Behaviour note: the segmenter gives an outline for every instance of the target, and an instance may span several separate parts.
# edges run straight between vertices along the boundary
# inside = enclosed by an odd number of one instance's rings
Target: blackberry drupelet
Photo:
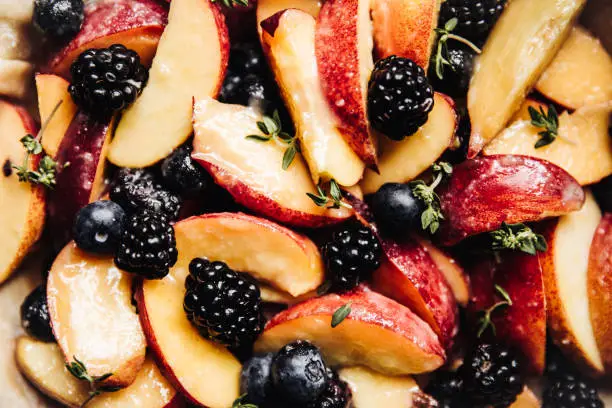
[[[478,43],[483,43],[495,23],[501,14],[507,1],[505,0],[447,0],[442,3],[440,11],[438,26],[443,28],[446,23],[453,18],[457,18],[458,22],[457,26],[452,33]]]
[[[351,391],[347,384],[339,378],[337,373],[327,367],[326,373],[328,378],[326,388],[316,402],[309,405],[308,408],[346,408],[351,403],[352,395]]]
[[[235,349],[251,345],[263,328],[264,320],[262,312],[260,291],[258,287],[249,279],[232,270],[224,262],[213,262],[200,258],[194,258],[189,265],[189,275],[185,281],[186,291],[183,305],[188,318],[205,338]]]
[[[198,164],[191,158],[192,149],[192,145],[186,144],[174,150],[161,164],[161,172],[164,184],[174,192],[178,194],[183,194],[187,196],[195,196],[205,191],[208,187],[214,183],[210,175]]]
[[[165,189],[161,184],[157,182],[155,176],[151,171],[144,169],[138,169],[122,168],[116,174],[111,185],[111,189],[109,195],[111,200],[121,205],[128,215],[143,209],[161,213],[170,220],[175,220],[178,216],[181,205],[181,200],[179,196]]]
[[[69,91],[75,103],[82,109],[91,115],[106,118],[113,114],[126,108],[135,101],[137,97],[142,91],[148,79],[148,70],[141,64],[139,55],[135,51],[131,50],[120,44],[113,44],[109,48],[99,49],[89,49],[80,54],[71,67],[72,82],[69,87]]]
[[[425,389],[425,392],[435,398],[438,402],[440,408],[468,408],[465,404],[465,396],[463,393],[463,380],[457,373],[444,371],[439,371],[435,376],[433,380],[429,383]]]
[[[465,97],[467,94],[473,70],[475,52],[468,47],[458,43],[452,43],[452,45],[448,46],[445,58],[448,63],[443,65],[442,72],[442,79],[436,74],[436,65],[433,61],[430,65],[429,77],[435,90],[442,92],[454,98]]]
[[[25,299],[20,308],[21,324],[27,334],[35,338],[44,342],[54,342],[55,340],[53,335],[47,303],[46,288],[42,285],[34,289]]]
[[[524,380],[521,374],[521,363],[513,352],[503,346],[490,344],[480,344],[475,347],[465,361],[459,371],[463,381],[465,393],[471,401],[471,406],[475,408],[491,406],[495,408],[508,407],[513,403],[524,387]]]
[[[35,0],[34,5],[33,22],[43,33],[52,38],[60,40],[66,40],[76,35],[81,29],[84,18],[84,4],[83,0]]]
[[[299,340],[282,347],[272,361],[271,374],[273,389],[276,398],[282,407],[310,407],[318,402],[326,391],[329,378],[328,370],[319,349],[313,344],[307,341]]]
[[[552,384],[545,390],[542,408],[603,408],[604,405],[599,396],[596,388],[576,376],[569,375],[564,377],[552,380]]]
[[[380,260],[382,253],[379,241],[370,229],[362,226],[351,226],[334,234],[331,241],[326,244],[324,250],[327,267],[332,283],[332,287],[336,290],[345,291],[350,290],[357,286],[360,282],[368,279],[371,275],[380,265]]]
[[[137,274],[147,279],[160,279],[166,276],[170,269],[177,261],[177,252],[174,231],[167,218],[161,213],[144,209],[130,216],[126,221],[119,248],[115,257],[115,263],[120,269]]]
[[[377,62],[371,75],[368,86],[368,96],[367,101],[368,117],[373,128],[394,140],[400,140],[415,133],[427,121],[429,113],[434,106],[433,89],[429,83],[423,69],[410,59],[395,56],[391,56]]]

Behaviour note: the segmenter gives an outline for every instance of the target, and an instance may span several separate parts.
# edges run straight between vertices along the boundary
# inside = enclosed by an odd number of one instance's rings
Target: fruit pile
[[[0,227],[7,234],[0,256],[0,283],[17,270],[29,251],[52,259],[43,281],[20,305],[24,334],[16,343],[16,362],[24,376],[44,394],[69,407],[349,408],[468,407],[477,408],[604,407],[594,381],[612,370],[612,297],[612,145],[609,132],[612,109],[612,59],[596,37],[575,22],[587,0],[337,0],[317,1],[235,0],[35,0],[31,23],[45,44],[35,78],[40,127],[28,110],[15,102],[0,101]],[[540,399],[525,384],[534,376],[545,385]]]

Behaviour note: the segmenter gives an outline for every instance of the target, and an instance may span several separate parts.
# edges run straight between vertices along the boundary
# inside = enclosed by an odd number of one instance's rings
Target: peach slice
[[[383,406],[387,408],[404,408],[414,406],[410,404],[406,405],[407,401],[411,401],[414,393],[420,391],[419,387],[414,379],[410,376],[389,376],[376,372],[364,367],[349,367],[340,369],[338,373],[341,379],[347,383],[352,393],[352,403],[355,408],[377,408]]]
[[[376,51],[379,58],[384,58],[394,55],[411,59],[427,72],[431,54],[436,38],[435,28],[437,27],[441,0],[374,0],[372,4],[373,33]]]
[[[312,298],[317,296],[316,291],[308,292],[300,296],[295,297],[286,292],[281,291],[271,286],[269,286],[263,283],[259,283],[262,301],[266,303],[280,304],[289,305],[293,305]]]
[[[158,48],[150,70],[148,83],[140,97],[125,111],[116,131],[109,152],[109,160],[118,166],[129,167],[145,167],[155,163],[169,154],[175,148],[185,142],[192,132],[192,107],[194,98],[215,97],[222,83],[227,63],[229,48],[228,32],[218,6],[207,0],[175,0],[171,2],[168,23],[159,42]]]
[[[427,249],[414,239],[408,239],[402,242],[396,242],[382,237],[381,242],[385,255],[380,267],[373,275],[373,288],[382,294],[391,298],[408,307],[431,326],[438,335],[442,344],[447,348],[452,345],[453,339],[458,331],[458,313],[457,304],[450,288],[444,276],[428,253]]]
[[[566,215],[556,220],[551,220],[546,227],[545,235],[548,243],[548,252],[538,255],[543,268],[548,312],[548,322],[549,332],[553,340],[561,350],[577,364],[592,375],[601,375],[604,370],[601,354],[598,349],[593,325],[590,318],[588,287],[589,260],[592,243],[601,220],[602,214],[592,194],[588,191],[584,206],[580,211]]]
[[[529,111],[529,107],[532,107],[538,111],[542,108],[545,112],[548,108],[548,105],[545,103],[537,100],[533,98],[528,97],[522,104],[518,111],[517,111],[510,122],[513,123],[519,121],[531,121],[531,117]],[[484,151],[486,148],[482,152],[486,154]],[[497,139],[493,139],[494,141]]]
[[[78,211],[87,204],[100,198],[105,186],[104,180],[107,153],[113,130],[113,121],[102,122],[90,117],[86,113],[79,112],[73,119],[60,143],[56,157],[58,164],[58,170],[56,176],[56,187],[48,194],[48,211],[52,235],[56,248],[61,249],[71,238],[74,219]]]
[[[256,14],[257,28],[260,35],[262,34],[261,22],[267,19],[278,12],[288,9],[299,9],[311,15],[316,18],[318,16],[321,6],[321,2],[318,0],[258,0]]]
[[[452,144],[457,123],[457,117],[452,99],[436,92],[434,99],[434,107],[426,124],[419,129],[415,134],[399,142],[393,141],[385,137],[380,140],[379,174],[371,170],[367,170],[360,184],[365,194],[375,193],[386,182],[406,182],[415,178],[430,167],[442,154]]]
[[[228,408],[239,396],[239,388],[241,364],[232,353],[219,345],[202,338],[197,329],[189,322],[183,309],[183,301],[185,293],[185,279],[188,274],[188,267],[192,258],[184,255],[185,248],[182,243],[191,244],[183,239],[179,228],[177,244],[179,259],[168,275],[162,280],[146,280],[137,286],[135,296],[143,328],[147,338],[148,344],[164,374],[177,390],[183,394],[191,403],[211,408]]]
[[[175,224],[177,247],[184,257],[191,259],[201,257],[214,261],[223,261],[234,270],[250,274],[257,280],[271,285],[296,297],[316,289],[324,280],[324,266],[319,250],[311,240],[271,221],[240,213],[213,213],[187,219]]]
[[[16,21],[7,17],[8,9],[5,14],[2,9],[4,5],[0,6],[0,15],[2,15],[2,19],[0,22],[0,59],[5,60],[13,60],[28,61],[33,57],[33,52],[39,45],[31,27],[31,17],[28,21],[22,22]],[[20,7],[16,3],[15,7]],[[21,3],[21,1],[16,2]]]
[[[17,60],[4,60],[0,59],[0,95],[10,98],[21,100],[25,99],[29,94],[30,96],[32,79],[34,71],[34,66],[29,62]]]
[[[564,170],[553,164],[539,159],[517,155],[496,155],[476,158],[462,163],[455,167],[452,175],[446,184],[442,185],[439,191],[441,206],[445,219],[442,223],[438,236],[442,244],[450,246],[472,235],[495,230],[504,222],[509,224],[536,221],[546,218],[562,215],[580,209],[584,201],[584,193],[578,182]]]
[[[347,219],[351,214],[345,210],[330,210],[316,206],[306,193],[317,193],[307,168],[299,154],[286,171],[282,170],[283,154],[287,146],[272,142],[264,143],[246,139],[246,135],[261,134],[256,124],[263,117],[253,109],[237,105],[222,104],[210,98],[205,98],[196,102],[194,109],[194,150],[193,157],[215,178],[216,182],[227,190],[237,202],[258,213],[283,223],[304,227],[314,227],[336,223]]]
[[[525,97],[568,36],[574,21],[587,0],[516,0],[508,4],[492,31],[486,43],[481,56],[477,59],[468,94],[468,106],[472,127],[468,157],[475,157],[485,145],[497,135],[520,106]]]
[[[72,242],[63,249],[53,263],[47,281],[47,292],[49,313],[55,337],[66,361],[71,362],[77,359],[83,362],[91,376],[101,376],[108,373],[113,373],[104,383],[111,386],[125,387],[133,383],[145,359],[146,341],[135,310],[132,304],[132,279],[130,275],[116,268],[111,258],[93,256],[83,252]]]
[[[90,390],[86,383],[78,380],[67,371],[62,353],[57,344],[41,342],[28,337],[23,336],[18,338],[15,350],[15,358],[20,371],[40,391],[54,400],[69,407],[78,408],[88,398]],[[147,358],[132,385],[125,389],[114,393],[104,393],[96,397],[88,403],[86,407],[101,408],[128,408],[140,406],[150,408],[182,408],[184,405],[181,398],[163,376],[151,358]]]
[[[261,352],[277,351],[286,344],[297,339],[309,340],[321,348],[322,353],[330,364],[343,366],[362,365],[388,375],[399,375],[421,373],[433,371],[444,363],[445,353],[436,335],[431,328],[408,308],[377,293],[364,289],[359,289],[352,293],[340,295],[333,294],[312,299],[294,306],[276,315],[267,325],[255,346],[256,351]],[[352,311],[336,328],[331,327],[332,315],[341,307],[349,303]]]
[[[609,294],[609,289],[612,285],[612,214],[605,214],[595,232],[590,251],[588,271],[588,295],[591,320],[598,348],[600,352],[606,370],[612,366],[612,330],[609,323],[611,316],[612,306]]]
[[[469,277],[464,270],[454,258],[441,249],[436,247],[431,241],[418,237],[419,242],[425,249],[444,276],[458,304],[465,307],[469,301],[470,291]]]
[[[612,101],[612,58],[607,52],[598,39],[593,36],[584,28],[576,26],[552,62],[544,72],[536,84],[536,90],[557,103],[571,109],[577,109],[583,106],[603,103]]]
[[[525,386],[522,393],[518,395],[516,401],[509,408],[541,408],[541,405],[537,397],[531,389]]]
[[[88,3],[85,9],[85,18],[80,32],[69,42],[51,57],[46,70],[66,78],[70,78],[70,67],[73,61],[84,51],[91,48],[106,48],[113,44],[120,43],[137,52],[140,56],[143,63],[148,66],[155,54],[159,40],[167,20],[167,6],[155,0],[105,0]]]
[[[335,115],[330,109],[321,88],[315,53],[315,19],[310,15],[300,10],[291,9],[279,12],[261,23],[263,28],[262,41],[272,68],[294,122],[304,158],[308,164],[315,184],[332,179],[344,186],[354,185],[360,180],[365,166],[349,145],[337,127]]]
[[[61,142],[69,126],[77,112],[77,108],[72,99],[68,91],[69,82],[59,76],[51,74],[37,74],[35,78],[38,97],[38,103],[41,123],[48,122],[41,143],[46,153],[52,157],[56,157]],[[48,119],[58,104],[61,103],[51,119]]]
[[[535,149],[535,143],[541,137],[537,134],[543,129],[532,126],[530,121],[518,121],[503,131],[487,146],[483,150],[483,155],[504,154],[520,154],[540,158],[555,164],[567,171],[582,185],[594,184],[612,173],[612,143],[608,131],[610,112],[612,112],[612,100],[610,104],[583,107],[571,114],[564,112],[559,117],[558,137],[552,144]]]
[[[372,24],[370,18],[370,0],[329,0],[324,3],[317,18],[315,41],[315,49],[318,68],[322,89],[329,106],[336,115],[339,121],[338,125],[350,146],[365,164],[376,168],[377,162],[376,144],[370,132],[366,109],[367,87],[373,64],[372,52],[373,48],[372,33]]]
[[[7,235],[3,243],[0,247],[0,283],[5,281],[24,258],[32,246],[39,238],[42,232],[45,220],[45,193],[44,188],[19,181],[16,171],[12,166],[22,166],[25,158],[25,151],[20,139],[27,134],[35,135],[37,131],[37,126],[24,108],[0,100],[0,130],[2,134],[0,141],[0,164],[2,171],[0,175],[0,224]],[[38,163],[38,159],[30,161],[32,168],[36,168]]]

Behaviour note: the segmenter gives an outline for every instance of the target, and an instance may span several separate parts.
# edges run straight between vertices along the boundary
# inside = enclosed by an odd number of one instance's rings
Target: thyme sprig
[[[247,397],[247,394],[243,394],[234,401],[232,405],[232,408],[258,408],[258,406],[254,404],[250,403],[246,403],[245,401]]]
[[[329,183],[329,192],[325,192],[319,183],[317,187],[317,194],[307,193],[306,194],[317,206],[322,207],[326,207],[330,209],[337,209],[341,207],[350,208],[352,207],[349,204],[343,201],[343,197],[342,192],[339,186],[335,180],[331,179]]]
[[[443,79],[444,67],[447,65],[454,69],[452,65],[447,59],[448,53],[448,48],[447,44],[448,40],[454,40],[464,44],[470,48],[477,54],[481,54],[482,50],[470,41],[458,35],[452,33],[458,24],[458,18],[453,18],[448,20],[443,28],[436,28],[435,30],[438,35],[438,40],[435,61],[435,66],[436,74],[439,79]]]
[[[497,302],[489,308],[483,312],[483,316],[479,320],[479,328],[477,332],[477,337],[481,337],[484,332],[490,327],[494,335],[496,335],[496,329],[494,324],[492,320],[494,312],[499,309],[509,307],[513,305],[512,300],[507,292],[500,285],[495,285],[495,290],[503,300]]]
[[[547,250],[547,243],[543,235],[535,233],[532,229],[522,223],[512,224],[508,224],[504,222],[501,227],[497,230],[489,233],[492,240],[492,249],[496,251],[508,249],[509,250],[518,250],[526,253],[530,255],[536,255],[537,251],[544,252]]]
[[[85,407],[89,402],[97,396],[103,393],[119,391],[120,387],[116,387],[104,385],[101,385],[101,383],[112,376],[112,373],[107,373],[101,376],[91,376],[87,371],[87,369],[83,362],[77,359],[76,356],[72,356],[74,361],[66,364],[66,368],[70,373],[72,375],[79,380],[86,381],[88,382],[90,389],[88,398],[81,404],[81,408]]]
[[[274,140],[287,145],[287,147],[283,155],[282,164],[283,170],[288,170],[296,155],[300,150],[297,137],[294,134],[293,136],[282,130],[282,125],[279,113],[276,109],[271,116],[264,116],[262,120],[257,122],[257,126],[264,135],[258,135],[254,134],[246,136],[247,139],[259,142],[268,142]]]
[[[532,125],[543,130],[538,133],[540,137],[535,144],[536,149],[546,146],[554,142],[558,136],[559,121],[557,112],[553,104],[548,106],[547,112],[546,113],[541,105],[537,111],[534,107],[529,106],[528,109]]]
[[[439,198],[435,191],[444,178],[450,176],[453,170],[451,165],[446,162],[439,162],[432,165],[432,173],[434,177],[432,182],[429,186],[422,180],[418,180],[414,181],[409,184],[415,197],[421,201],[425,205],[425,209],[421,214],[421,225],[423,230],[428,231],[432,234],[436,233],[444,217],[441,210]]]
[[[249,1],[247,0],[221,0],[220,1],[225,7],[232,8],[238,6],[248,7],[249,5]],[[213,3],[217,3],[219,0],[210,0],[212,4]]]
[[[352,303],[348,302],[336,310],[332,316],[331,325],[332,328],[335,328],[340,324],[350,315],[351,311],[351,307]]]

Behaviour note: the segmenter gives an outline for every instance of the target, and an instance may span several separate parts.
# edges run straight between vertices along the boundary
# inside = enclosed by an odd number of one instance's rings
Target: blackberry
[[[352,396],[351,391],[347,384],[338,377],[337,373],[328,368],[326,371],[327,375],[327,384],[325,389],[317,401],[308,405],[308,408],[345,408],[350,405]]]
[[[271,370],[271,376],[275,394],[278,400],[283,403],[281,406],[309,407],[317,403],[327,390],[327,386],[329,379],[329,373],[319,349],[308,341],[299,340],[282,347],[273,360]]]
[[[264,321],[261,304],[261,295],[258,287],[252,281],[231,269],[223,262],[213,262],[200,258],[194,258],[189,265],[189,275],[185,281],[186,291],[184,302],[184,309],[188,318],[205,338],[235,349],[251,345],[262,330]]]
[[[542,408],[603,408],[604,404],[599,397],[597,389],[576,376],[569,375],[562,378],[555,379],[552,384],[545,390],[543,400]]]
[[[164,183],[174,192],[180,194],[184,194],[188,196],[194,196],[200,194],[207,189],[208,186],[213,184],[212,177],[198,164],[191,158],[192,149],[191,145],[186,144],[178,148],[163,161],[161,165],[161,172]]]
[[[395,56],[391,56],[377,62],[371,75],[368,86],[368,96],[367,101],[368,117],[373,128],[394,140],[400,140],[415,133],[427,121],[429,113],[434,106],[433,89],[429,83],[423,69],[410,59]]]
[[[51,326],[50,318],[48,310],[46,288],[41,285],[34,289],[25,299],[20,308],[21,324],[27,334],[35,338],[44,342],[53,342],[55,341]]]
[[[228,68],[234,72],[239,72],[253,74],[257,74],[266,73],[268,69],[263,51],[259,42],[254,41],[252,42],[244,42],[233,45],[230,51],[230,57],[228,63]]]
[[[523,389],[524,380],[521,374],[521,363],[513,352],[503,346],[490,344],[480,344],[469,354],[460,370],[460,374],[464,383],[465,394],[471,401],[471,407],[489,407],[500,408],[510,406]]]
[[[275,84],[271,81],[257,74],[248,74],[243,77],[243,73],[238,74],[228,71],[220,93],[219,100],[226,103],[237,104],[257,107],[263,111],[269,111],[272,101],[278,100],[278,91]]]
[[[429,383],[424,391],[436,399],[440,408],[468,408],[465,404],[465,396],[463,393],[463,380],[457,373],[442,371],[437,373],[434,379]]]
[[[453,46],[446,49],[445,59],[448,63],[442,65],[441,77],[437,74],[435,60],[430,65],[429,79],[430,77],[434,89],[455,98],[466,97],[473,70],[475,52],[471,49],[459,43],[456,47],[454,42]]]
[[[116,174],[111,185],[111,189],[109,195],[111,200],[121,205],[128,215],[143,209],[161,213],[170,220],[175,220],[178,216],[181,204],[181,200],[179,196],[165,189],[161,184],[157,182],[155,176],[151,171],[144,169],[138,169],[122,168]]]
[[[52,38],[60,40],[66,40],[76,35],[81,29],[84,18],[84,4],[83,0],[36,0],[34,3],[33,24],[38,28],[46,35]]]
[[[99,49],[89,49],[80,54],[71,66],[72,81],[69,87],[69,91],[75,103],[83,110],[92,115],[104,118],[124,109],[134,102],[146,84],[148,77],[148,70],[141,64],[139,55],[135,51],[131,50],[120,44],[113,44],[109,48]]]
[[[557,379],[569,376],[571,377],[577,375],[576,369],[574,368],[557,347],[552,344],[548,344],[546,348],[546,374],[549,379]]]
[[[166,276],[170,269],[177,261],[177,252],[174,231],[168,220],[163,214],[145,209],[130,216],[125,225],[118,251],[115,257],[115,263],[120,269],[137,274],[147,279],[160,279]]]
[[[445,0],[441,6],[438,27],[444,27],[447,22],[453,18],[457,18],[458,23],[453,33],[472,41],[483,43],[495,23],[501,14],[506,4],[506,0]]]
[[[382,253],[379,241],[369,228],[356,226],[352,226],[334,234],[331,241],[326,244],[324,249],[328,272],[330,273],[332,284],[334,289],[342,291],[346,291],[354,288],[362,281],[367,280],[371,275],[380,265],[380,258]]]
[[[125,213],[121,206],[111,201],[105,200],[102,200],[91,203],[79,210],[76,217],[74,227],[74,240],[77,246],[83,250],[89,252],[103,254],[114,254],[118,246],[123,230],[123,225],[125,221]]]

